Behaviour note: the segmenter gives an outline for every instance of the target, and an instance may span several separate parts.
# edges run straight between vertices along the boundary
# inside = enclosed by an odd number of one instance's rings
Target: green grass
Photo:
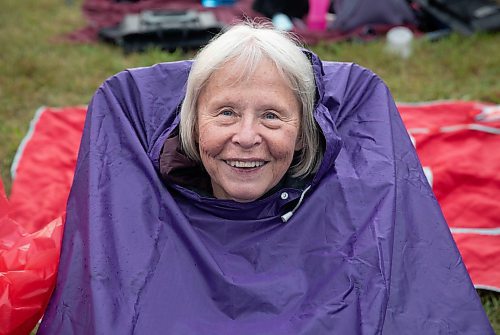
[[[124,55],[120,49],[101,44],[84,45],[66,41],[62,36],[85,25],[80,9],[81,0],[68,5],[72,1],[52,0],[3,0],[0,12],[0,131],[0,175],[9,191],[11,184],[9,171],[15,152],[27,130],[37,108],[41,106],[62,106],[87,104],[92,94],[102,81],[111,75],[126,68],[149,65],[158,62],[181,59],[189,56],[180,53],[170,54],[153,49],[143,54]],[[371,69],[383,78],[391,89],[396,101],[407,102],[447,99],[479,100],[500,104],[500,34],[483,34],[469,37],[454,35],[436,42],[430,42],[423,39],[416,40],[412,57],[406,61],[385,53],[383,40],[371,43],[340,43],[319,45],[312,48],[324,59],[355,62]],[[500,334],[500,294],[480,291],[483,304],[496,331]]]

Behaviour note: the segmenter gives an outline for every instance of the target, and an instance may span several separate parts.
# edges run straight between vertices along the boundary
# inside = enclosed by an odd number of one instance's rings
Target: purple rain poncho
[[[323,62],[311,54],[317,85],[318,103],[313,114],[325,138],[324,159],[307,190],[286,187],[254,202],[244,203],[214,199],[164,179],[159,172],[160,155],[164,142],[178,128],[178,108],[184,96],[191,61],[168,63],[125,71],[107,80],[97,91],[89,107],[74,180],[69,200],[57,285],[37,334],[172,334],[176,335],[409,334],[494,334],[486,316],[416,155],[388,88],[375,74],[354,64]]]

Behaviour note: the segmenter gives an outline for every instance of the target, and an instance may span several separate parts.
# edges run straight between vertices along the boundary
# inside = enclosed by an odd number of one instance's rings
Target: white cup
[[[407,58],[411,55],[411,51],[413,36],[413,34],[411,30],[405,27],[394,27],[388,31],[386,36],[387,42],[387,50],[392,53],[399,55],[403,58]]]

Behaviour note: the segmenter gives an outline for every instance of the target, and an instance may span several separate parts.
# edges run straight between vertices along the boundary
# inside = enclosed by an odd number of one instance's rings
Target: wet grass
[[[142,54],[124,55],[120,49],[102,44],[78,44],[69,42],[62,37],[85,24],[80,9],[81,1],[39,0],[3,0],[0,12],[0,131],[0,175],[9,191],[11,182],[9,170],[15,153],[38,107],[46,105],[55,107],[86,104],[95,90],[104,79],[125,68],[149,65],[158,62],[182,59],[190,56],[179,53],[169,54],[154,49]],[[404,60],[385,53],[383,40],[370,43],[342,43],[318,45],[312,48],[324,59],[355,62],[371,69],[385,80],[397,101],[408,102],[450,99],[479,100],[500,104],[500,34],[482,34],[468,37],[453,35],[433,43],[422,38],[416,41],[411,58]],[[496,331],[500,334],[500,294],[480,290],[482,302]]]

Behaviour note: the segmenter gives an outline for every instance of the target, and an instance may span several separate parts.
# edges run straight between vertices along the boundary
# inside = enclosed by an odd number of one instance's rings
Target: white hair
[[[200,162],[200,157],[196,142],[197,126],[197,102],[201,92],[213,73],[231,61],[242,69],[240,78],[245,78],[254,72],[264,57],[271,61],[296,95],[297,99],[301,105],[301,119],[299,137],[302,147],[299,153],[298,162],[290,168],[293,177],[302,177],[314,173],[318,169],[322,156],[320,141],[320,134],[319,129],[314,120],[313,112],[316,92],[313,72],[311,63],[296,41],[285,32],[276,30],[269,26],[245,23],[234,26],[217,36],[200,51],[196,56],[187,80],[186,95],[181,107],[180,116],[180,136],[181,146],[185,153],[190,159]]]

